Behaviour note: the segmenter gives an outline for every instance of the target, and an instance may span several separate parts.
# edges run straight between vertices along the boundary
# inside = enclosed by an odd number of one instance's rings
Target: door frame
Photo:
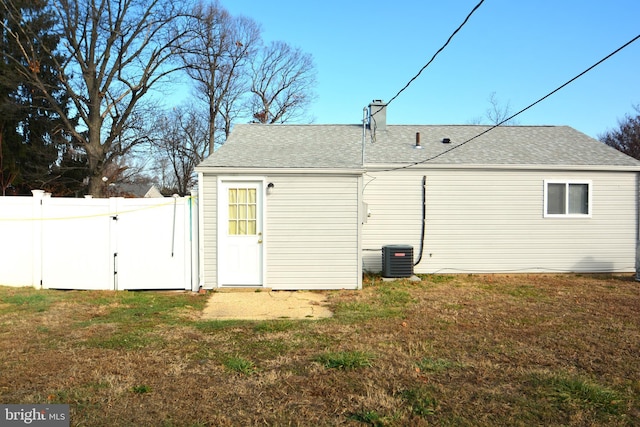
[[[217,208],[216,229],[216,265],[217,287],[228,287],[232,288],[237,287],[258,287],[262,288],[266,287],[266,260],[267,242],[265,230],[267,221],[266,214],[266,177],[260,176],[218,176],[217,182],[216,201]],[[226,204],[220,203],[224,199],[222,192],[226,190],[225,186],[233,183],[242,184],[240,183],[259,184],[259,196],[257,210],[257,214],[259,218],[258,225],[258,231],[262,233],[262,241],[259,256],[260,284],[252,285],[225,285],[221,279],[225,276],[221,273],[223,268],[221,255],[225,242],[224,236],[228,226],[225,220],[228,215]]]

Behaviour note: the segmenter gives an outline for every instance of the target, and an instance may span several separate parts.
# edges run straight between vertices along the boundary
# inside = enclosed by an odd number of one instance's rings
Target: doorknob
[[[257,243],[260,244],[262,243],[262,239],[259,239]]]

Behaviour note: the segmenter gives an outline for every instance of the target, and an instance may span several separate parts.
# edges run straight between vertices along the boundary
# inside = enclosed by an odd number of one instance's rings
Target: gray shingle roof
[[[388,125],[386,131],[378,131],[374,140],[367,129],[365,136],[365,163],[369,165],[376,164],[404,164],[429,160],[427,164],[478,165],[526,165],[609,166],[640,167],[640,162],[572,128],[565,126],[512,126],[498,127],[466,143],[470,139],[486,131],[491,126],[467,125]],[[216,167],[353,169],[362,168],[362,148],[363,130],[361,125],[274,125],[246,124],[236,126],[225,144],[216,152],[201,163],[200,167]],[[419,131],[422,149],[415,149],[416,135]],[[451,141],[448,145],[442,142],[445,137]]]

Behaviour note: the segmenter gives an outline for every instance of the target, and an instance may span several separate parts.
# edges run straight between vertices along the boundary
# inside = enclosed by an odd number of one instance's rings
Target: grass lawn
[[[640,426],[640,283],[627,276],[553,275],[518,275],[500,276],[458,275],[454,276],[425,276],[422,282],[383,282],[377,277],[367,277],[362,291],[327,291],[334,317],[320,320],[234,321],[202,321],[199,316],[208,296],[177,292],[125,292],[35,290],[0,286],[0,403],[69,403],[71,408],[71,426],[246,426],[250,425],[351,426],[535,426]]]

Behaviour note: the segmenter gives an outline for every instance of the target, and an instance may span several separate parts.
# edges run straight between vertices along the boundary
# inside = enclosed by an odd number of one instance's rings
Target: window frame
[[[544,181],[544,199],[543,216],[546,218],[591,218],[593,210],[592,200],[593,190],[593,184],[591,180],[558,179],[549,179]],[[579,213],[570,213],[569,210],[570,197],[569,192],[569,188],[571,184],[587,185],[588,196],[587,199],[587,214]],[[549,195],[549,184],[565,184],[565,213],[557,214],[552,214],[548,213]]]

